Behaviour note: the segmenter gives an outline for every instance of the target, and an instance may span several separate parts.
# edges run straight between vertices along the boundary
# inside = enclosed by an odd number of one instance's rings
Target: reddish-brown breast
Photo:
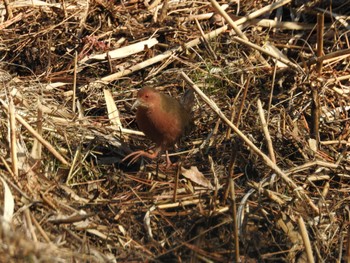
[[[188,130],[192,123],[192,116],[188,109],[187,109],[175,99],[167,95],[157,92],[155,89],[146,87],[141,89],[138,93],[135,105],[137,107],[136,120],[140,130],[144,132],[146,136],[156,143],[157,147],[160,147],[164,150],[174,145],[187,130]]]

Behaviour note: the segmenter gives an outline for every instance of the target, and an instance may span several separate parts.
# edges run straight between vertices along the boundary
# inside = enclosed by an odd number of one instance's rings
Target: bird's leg
[[[167,169],[172,166],[172,163],[169,157],[168,150],[166,150],[166,161],[167,163],[165,169]]]
[[[153,153],[149,153],[145,151],[142,150],[136,151],[128,155],[122,159],[122,162],[130,158],[132,158],[128,164],[129,165],[135,162],[138,158],[142,156],[146,157],[150,159],[153,159],[157,157],[161,149],[160,147],[157,147]]]
[[[156,179],[160,178],[158,177],[159,171],[159,162],[160,156],[159,154],[156,160]]]
[[[123,162],[128,159],[133,158],[129,161],[128,165],[129,165],[135,162],[138,158],[142,156],[151,159],[155,159],[163,149],[162,147],[156,147],[153,153],[151,153],[141,150],[133,152],[128,155],[122,159],[122,163]],[[167,169],[174,165],[171,161],[169,157],[168,151],[166,149],[166,164],[165,169]],[[159,157],[157,160],[157,165],[159,161]]]

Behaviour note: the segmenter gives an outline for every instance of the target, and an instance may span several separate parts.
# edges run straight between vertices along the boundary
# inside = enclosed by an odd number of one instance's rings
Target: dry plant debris
[[[0,115],[0,170],[1,188],[0,262],[7,262],[231,262],[331,262],[350,261],[349,205],[350,177],[350,92],[349,1],[257,0],[231,1],[109,1],[105,0],[83,1],[29,1],[5,0],[0,5]],[[196,101],[194,109],[195,129],[170,152],[170,158],[179,165],[163,170],[163,156],[158,162],[146,159],[130,166],[120,161],[131,152],[151,144],[137,128],[131,108],[136,92],[146,85],[178,98],[187,88],[196,90]]]

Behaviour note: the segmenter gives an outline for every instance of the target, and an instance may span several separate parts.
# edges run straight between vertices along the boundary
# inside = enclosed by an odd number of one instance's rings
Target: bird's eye
[[[145,95],[146,100],[148,97],[149,99],[149,95]]]

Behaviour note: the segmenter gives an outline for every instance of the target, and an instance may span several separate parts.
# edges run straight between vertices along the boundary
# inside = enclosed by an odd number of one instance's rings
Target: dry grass
[[[0,8],[7,11],[0,24],[0,54],[2,59],[0,73],[0,177],[2,181],[0,262],[145,262],[225,262],[241,260],[245,262],[340,262],[349,260],[350,248],[349,236],[350,130],[350,92],[348,4],[341,7],[336,0],[332,6],[308,0],[306,5],[285,0],[271,6],[265,0],[245,0],[218,8],[214,0],[205,2],[182,1],[143,2],[139,1],[63,1],[50,4],[38,1],[6,1]],[[138,132],[131,107],[137,89],[147,84],[178,98],[190,86],[196,89],[195,128],[172,152],[172,160],[181,162],[178,166],[163,170],[163,158],[158,162],[147,160],[128,166],[120,160],[134,149],[146,149],[152,144]],[[187,169],[195,165],[213,187],[198,184],[184,177],[180,165]]]

